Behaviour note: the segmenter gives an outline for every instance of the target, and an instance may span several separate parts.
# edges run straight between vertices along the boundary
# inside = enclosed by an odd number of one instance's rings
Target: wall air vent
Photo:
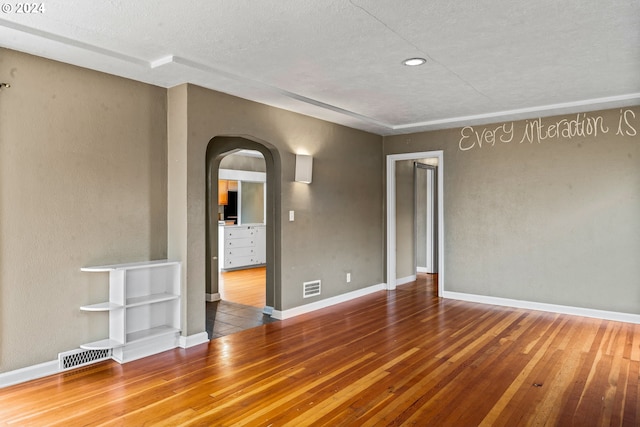
[[[71,369],[99,362],[111,358],[112,354],[112,349],[93,349],[89,350],[83,349],[77,349],[58,354],[59,370],[62,371]]]
[[[315,281],[304,282],[303,285],[303,298],[306,298],[315,296],[320,295],[321,291],[321,281],[319,280],[313,280]]]

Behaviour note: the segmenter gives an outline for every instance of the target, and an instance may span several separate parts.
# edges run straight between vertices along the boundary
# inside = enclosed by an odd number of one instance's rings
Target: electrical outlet
[[[346,276],[346,282],[349,283],[351,282],[351,273],[347,273]]]

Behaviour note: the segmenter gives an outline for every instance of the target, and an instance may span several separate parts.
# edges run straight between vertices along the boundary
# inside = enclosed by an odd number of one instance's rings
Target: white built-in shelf
[[[127,342],[129,343],[142,341],[152,339],[156,337],[175,334],[180,332],[180,329],[172,328],[168,326],[159,326],[150,329],[140,330],[142,331],[132,332],[127,334]]]
[[[118,348],[124,346],[124,343],[109,339],[105,339],[103,340],[97,341],[85,344],[80,345],[81,348],[89,350],[101,350]]]
[[[110,302],[104,302],[102,303],[94,304],[80,307],[81,310],[86,311],[109,311],[122,308],[124,307],[121,305]]]
[[[124,264],[115,264],[80,268],[86,272],[109,272],[109,301],[83,306],[80,310],[109,312],[109,335],[107,339],[81,345],[85,349],[112,349],[112,357],[121,363],[177,347],[180,331],[180,262],[165,260]]]
[[[139,268],[145,268],[143,269],[151,268],[155,266],[164,266],[174,264],[180,264],[180,261],[160,260],[153,261],[139,262],[131,263],[115,264],[98,266],[94,266],[82,267],[80,271],[89,272],[108,272],[116,270],[131,270]]]
[[[133,307],[143,305],[156,303],[178,299],[179,295],[172,294],[168,293],[160,293],[154,294],[141,296],[137,297],[127,298],[126,303],[126,307]]]

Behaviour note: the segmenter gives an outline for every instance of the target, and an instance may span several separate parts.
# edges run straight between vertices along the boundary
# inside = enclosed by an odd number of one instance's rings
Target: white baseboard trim
[[[396,279],[396,286],[399,286],[416,281],[417,277],[416,275],[412,275],[402,278]]]
[[[441,297],[446,298],[478,303],[542,311],[580,316],[607,320],[625,322],[629,323],[640,324],[640,315],[635,314],[577,307],[535,302],[488,296],[455,292],[445,291]]]
[[[386,290],[385,284],[379,284],[356,290],[315,302],[296,307],[282,311],[278,310],[273,310],[272,317],[281,320],[290,318],[317,310],[335,305],[344,302],[379,291]]]
[[[53,361],[47,362],[11,371],[0,373],[0,388],[1,388],[32,380],[59,373],[59,363],[58,359]]]
[[[210,293],[206,293],[205,301],[210,302],[220,301],[221,299],[221,297],[219,293],[215,293],[211,294]]]
[[[208,335],[206,331],[186,337],[180,336],[178,340],[170,337],[165,342],[159,343],[150,343],[146,346],[136,346],[127,348],[118,354],[114,354],[112,359],[120,363],[124,363],[175,348],[177,343],[180,348],[187,348],[209,342]],[[28,381],[63,372],[60,368],[58,359],[53,361],[47,362],[18,369],[11,371],[0,373],[0,388],[6,387]]]
[[[188,348],[209,342],[209,340],[207,332],[203,332],[188,336],[179,336],[179,347],[184,348]]]
[[[117,347],[112,350],[112,359],[122,364],[150,356],[179,347],[179,333],[177,332],[174,334],[166,335],[162,335],[133,343],[129,343],[122,347]]]

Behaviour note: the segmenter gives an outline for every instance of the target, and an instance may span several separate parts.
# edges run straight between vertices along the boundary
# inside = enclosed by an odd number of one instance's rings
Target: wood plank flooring
[[[446,300],[435,297],[430,277],[421,276],[418,281],[389,292],[383,291],[322,310],[226,336],[187,350],[178,349],[122,365],[106,362],[0,390],[0,425],[55,426],[132,426],[151,425],[174,426],[405,426],[639,426],[640,325]]]
[[[219,287],[222,300],[236,303],[256,307],[262,309],[266,306],[266,267],[257,267],[253,268],[239,270],[225,271],[219,273]]]

